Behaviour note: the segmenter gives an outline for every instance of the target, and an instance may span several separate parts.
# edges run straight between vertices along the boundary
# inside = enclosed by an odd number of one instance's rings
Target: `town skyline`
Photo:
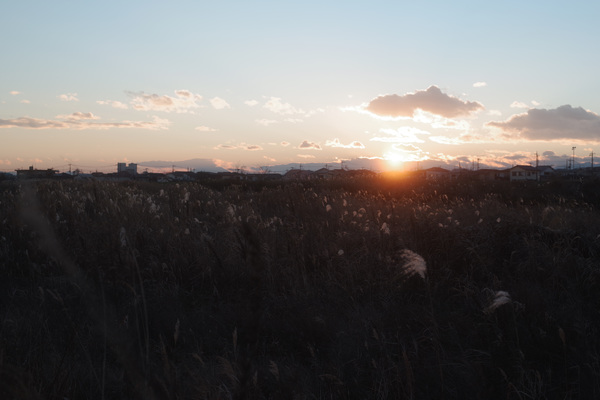
[[[141,166],[154,160],[176,163],[188,160],[204,160],[207,168],[255,170],[293,164],[355,165],[378,171],[435,167],[468,167],[470,163],[498,169],[538,162],[560,168],[591,165],[591,155],[600,142],[600,103],[596,70],[600,57],[594,50],[600,28],[596,23],[600,5],[587,2],[506,2],[499,6],[467,1],[450,4],[438,0],[424,4],[398,4],[386,1],[342,3],[231,2],[215,4],[187,1],[164,4],[158,1],[121,3],[114,1],[74,8],[65,0],[49,4],[34,0],[0,5],[0,34],[13,39],[0,43],[0,140],[0,172],[25,168],[57,168],[70,164],[92,170],[131,161]]]

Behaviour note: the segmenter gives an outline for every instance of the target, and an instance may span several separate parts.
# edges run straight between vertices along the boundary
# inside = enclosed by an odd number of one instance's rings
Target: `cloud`
[[[69,124],[63,121],[47,120],[33,118],[27,117],[21,117],[14,119],[7,120],[3,119],[0,119],[0,128],[15,128],[38,129],[69,129]]]
[[[378,117],[398,118],[412,118],[418,109],[436,115],[446,118],[453,118],[469,115],[484,108],[480,103],[464,101],[444,93],[437,86],[430,86],[426,91],[419,91],[401,96],[395,94],[389,95],[382,95],[370,101],[365,110]]]
[[[252,145],[244,143],[242,143],[238,145],[226,144],[219,144],[219,145],[214,148],[216,149],[231,150],[240,149],[250,151],[254,151],[263,150],[262,146],[256,145]]]
[[[509,106],[512,108],[519,108],[528,109],[531,107],[527,104],[522,102],[516,101],[515,101]]]
[[[18,95],[22,93],[18,91],[17,91],[10,91],[9,93],[12,95]]]
[[[512,139],[539,140],[570,140],[600,142],[600,116],[590,111],[587,111],[580,107],[575,108],[570,105],[564,105],[554,109],[529,109],[526,113],[514,115],[504,122],[498,122],[492,121],[485,125],[498,128],[505,133],[505,137]]]
[[[232,150],[237,148],[237,146],[225,144],[220,144],[215,148],[217,149]]]
[[[79,99],[77,97],[77,93],[69,93],[65,94],[62,94],[56,97],[63,101],[79,101]]]
[[[128,109],[128,105],[118,101],[108,100],[103,101],[101,100],[96,102],[98,104],[105,105],[109,105],[113,107],[113,108],[122,109]]]
[[[199,126],[195,128],[195,130],[203,132],[213,132],[218,131],[217,129],[206,126]]]
[[[308,159],[317,158],[314,155],[302,154],[298,154],[297,157],[302,158]]]
[[[290,143],[286,141],[282,141],[280,144],[282,145],[280,146],[286,147],[290,145]]]
[[[184,90],[176,90],[175,93],[177,96],[185,98],[191,98],[193,97],[193,93],[188,90]]]
[[[434,142],[442,144],[451,145],[457,145],[465,143],[459,138],[452,138],[444,136],[433,136],[429,138],[429,139]]]
[[[475,82],[473,85],[473,87],[478,88],[482,87],[486,87],[487,85],[487,83],[485,82]]]
[[[215,97],[209,100],[211,104],[215,109],[219,110],[223,109],[227,109],[231,108],[229,104],[223,99],[218,97]]]
[[[364,149],[365,147],[362,143],[358,141],[354,141],[347,145],[342,144],[338,138],[336,138],[332,140],[327,140],[325,144],[327,146],[337,148],[349,148],[360,149]]]
[[[21,100],[20,103],[26,104],[30,104],[31,102],[29,100],[23,99],[25,100]]]
[[[152,121],[127,121],[107,123],[99,122],[90,122],[84,119],[68,118],[64,120],[49,120],[26,117],[17,118],[8,120],[0,119],[0,128],[46,129],[68,129],[81,130],[85,129],[102,130],[117,128],[134,128],[154,130],[168,129],[169,121],[155,116]]]
[[[312,142],[306,141],[305,139],[299,146],[299,148],[303,149],[307,149],[322,150],[321,146],[319,144]]]
[[[244,105],[245,104],[249,106],[252,107],[258,104],[259,102],[256,100],[247,100],[249,101],[244,101]]]
[[[257,119],[259,120],[255,120],[255,122],[261,125],[265,126],[269,126],[269,125],[277,123],[277,121],[276,120],[264,119]]]
[[[95,120],[100,119],[99,117],[90,112],[86,113],[78,112],[76,112],[69,115],[59,115],[55,118],[61,119],[74,120],[72,121],[79,120]]]
[[[302,114],[306,113],[301,109],[297,109],[288,103],[282,103],[280,98],[270,97],[264,105],[263,107],[272,112],[283,115]]]
[[[372,141],[384,142],[391,143],[424,143],[424,141],[416,135],[429,135],[430,133],[426,131],[421,130],[417,128],[409,127],[401,127],[395,130],[393,129],[380,129],[381,134],[382,132],[386,136],[377,136],[370,139]]]
[[[186,90],[177,90],[175,93],[176,97],[165,95],[151,94],[147,94],[143,92],[136,93],[132,92],[127,92],[128,95],[132,97],[131,104],[133,109],[147,111],[151,110],[155,111],[183,113],[188,113],[195,108],[199,108],[202,106],[198,102],[202,100],[202,96],[190,92]]]

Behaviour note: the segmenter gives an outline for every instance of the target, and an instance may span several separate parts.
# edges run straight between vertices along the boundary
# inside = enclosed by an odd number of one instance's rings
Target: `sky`
[[[358,165],[377,170],[407,170],[437,166],[448,168],[505,168],[520,164],[538,163],[564,169],[573,157],[575,167],[590,165],[592,152],[600,149],[600,84],[599,73],[600,3],[587,1],[453,1],[191,1],[58,1],[20,0],[0,3],[0,168],[1,172],[30,167],[44,168],[116,171],[117,162],[141,163],[162,160],[179,165],[185,160],[201,159],[211,166],[249,171],[292,164],[326,163],[332,168]]]

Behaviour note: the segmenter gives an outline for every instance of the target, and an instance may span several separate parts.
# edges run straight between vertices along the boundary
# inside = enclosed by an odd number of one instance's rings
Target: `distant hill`
[[[342,163],[337,162],[329,163],[294,163],[271,165],[256,167],[247,167],[245,172],[258,172],[259,169],[266,170],[276,173],[284,173],[289,170],[294,169],[301,169],[314,171],[326,167],[330,169],[338,169],[342,168],[354,170],[355,169],[369,169],[377,172],[381,170],[381,160],[361,159],[359,158],[346,161]],[[138,173],[145,168],[150,168],[156,170],[162,170],[159,172],[168,172],[174,167],[176,170],[189,169],[199,172],[227,172],[228,170],[222,167],[217,166],[214,159],[205,159],[198,158],[189,160],[171,161],[162,160],[138,162]]]
[[[146,168],[148,168],[164,170],[160,172],[168,172],[165,170],[170,170],[174,167],[176,170],[187,169],[195,170],[197,172],[227,172],[227,169],[217,166],[213,159],[203,159],[198,158],[179,161],[146,161],[138,163],[139,170]]]

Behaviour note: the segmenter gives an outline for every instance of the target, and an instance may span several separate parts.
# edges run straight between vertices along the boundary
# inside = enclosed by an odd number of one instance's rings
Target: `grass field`
[[[449,184],[370,180],[345,182],[289,183],[282,186],[174,184],[83,182],[37,182],[0,185],[0,397],[24,399],[197,399],[600,399],[600,191],[595,183],[550,183],[523,186],[461,182]]]

